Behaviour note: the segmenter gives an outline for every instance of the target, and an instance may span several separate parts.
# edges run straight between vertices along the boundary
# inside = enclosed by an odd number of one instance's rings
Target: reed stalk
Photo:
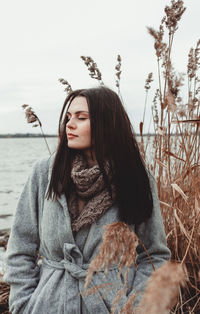
[[[39,118],[35,113],[31,107],[26,104],[22,105],[22,107],[25,111],[25,115],[28,123],[34,123],[33,126],[34,127],[35,127],[39,126],[41,130],[42,135],[50,155],[51,155],[51,152],[49,146],[47,142],[46,137],[44,133],[42,128],[42,124]]]

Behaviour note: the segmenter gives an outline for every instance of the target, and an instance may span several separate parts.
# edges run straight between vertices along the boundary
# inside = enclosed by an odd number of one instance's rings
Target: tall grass
[[[187,70],[186,83],[182,74],[176,74],[172,65],[171,55],[175,33],[178,28],[178,22],[181,18],[185,10],[183,5],[183,1],[171,1],[171,5],[165,7],[165,15],[162,20],[158,32],[148,26],[148,32],[154,39],[154,45],[157,59],[158,69],[158,77],[159,85],[154,99],[154,103],[152,107],[154,127],[156,131],[153,144],[153,151],[154,159],[149,160],[146,153],[148,148],[149,141],[145,148],[142,140],[140,146],[144,157],[149,167],[153,172],[157,181],[159,197],[167,236],[168,245],[172,253],[172,260],[185,264],[189,275],[189,280],[186,287],[180,290],[180,295],[174,313],[196,313],[200,312],[200,280],[199,276],[200,266],[200,166],[199,158],[200,152],[200,134],[199,130],[200,122],[200,105],[199,94],[200,90],[199,67],[200,40],[198,40],[195,48],[191,48],[188,55],[188,65]],[[187,98],[184,102],[181,92],[184,87],[188,89]],[[166,44],[164,38],[168,39]]]

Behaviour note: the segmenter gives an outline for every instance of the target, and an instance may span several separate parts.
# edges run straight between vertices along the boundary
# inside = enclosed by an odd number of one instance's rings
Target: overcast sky
[[[153,72],[156,79],[156,60],[153,45],[153,40],[147,32],[146,26],[151,26],[157,29],[164,14],[164,8],[170,1],[125,0],[121,1],[115,0],[73,0],[69,1],[59,0],[20,0],[14,1],[0,1],[0,31],[1,35],[0,62],[0,134],[9,133],[39,133],[39,129],[27,124],[21,107],[23,103],[30,104],[40,118],[45,132],[51,134],[57,133],[58,120],[59,114],[66,96],[63,90],[63,86],[58,81],[60,77],[67,79],[74,89],[95,86],[98,82],[90,78],[86,67],[80,57],[81,55],[90,56],[96,61],[102,73],[104,83],[115,90],[115,68],[117,53],[122,56],[122,65],[121,90],[125,106],[128,112],[135,130],[139,132],[139,123],[142,119],[144,106],[144,83],[149,72]],[[174,67],[180,72],[187,72],[187,55],[190,48],[195,46],[197,41],[200,37],[200,0],[184,0],[187,9],[183,16],[176,34],[173,55]],[[157,84],[154,80],[149,96],[146,123],[149,123],[152,100]]]

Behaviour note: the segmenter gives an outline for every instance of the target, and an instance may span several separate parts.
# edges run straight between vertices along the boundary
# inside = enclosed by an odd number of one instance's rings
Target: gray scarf
[[[87,162],[81,154],[77,154],[74,159],[72,164],[71,177],[75,185],[75,190],[71,194],[68,200],[68,205],[72,223],[72,231],[76,232],[80,229],[93,223],[104,214],[106,210],[112,206],[115,201],[116,193],[114,184],[112,182],[112,178],[110,166],[109,162],[106,159],[104,162],[104,168],[107,175],[111,184],[112,195],[113,201],[111,198],[107,189],[106,189],[102,174],[98,164],[88,169]],[[78,201],[77,197],[81,198],[86,202],[85,206],[79,214],[78,205]]]

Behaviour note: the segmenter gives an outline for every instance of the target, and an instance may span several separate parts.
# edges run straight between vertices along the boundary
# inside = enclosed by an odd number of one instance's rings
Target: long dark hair
[[[117,94],[109,88],[103,86],[95,88],[75,90],[66,98],[60,115],[59,124],[59,143],[55,157],[52,172],[49,188],[47,194],[47,198],[57,199],[63,192],[68,199],[73,185],[70,175],[72,162],[77,150],[69,148],[67,143],[66,126],[68,119],[65,113],[73,99],[78,96],[82,96],[86,98],[88,105],[91,127],[91,140],[96,159],[102,172],[107,188],[111,194],[111,190],[109,180],[104,169],[103,162],[105,158],[109,160],[112,168],[116,190],[116,202],[119,208],[118,215],[120,220],[128,224],[138,224],[143,222],[151,216],[153,204],[151,190],[149,180],[145,163],[140,154],[134,131],[128,116]]]

